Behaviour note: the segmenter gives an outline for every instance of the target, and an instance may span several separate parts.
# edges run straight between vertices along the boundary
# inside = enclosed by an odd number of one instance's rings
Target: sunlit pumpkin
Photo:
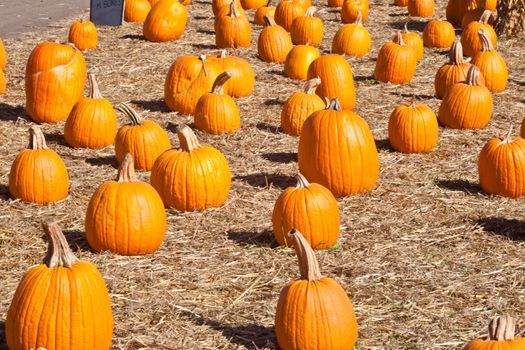
[[[482,44],[481,51],[477,52],[472,59],[471,63],[477,66],[484,77],[485,85],[492,92],[503,92],[508,82],[508,69],[505,61],[501,55],[495,50],[488,36],[484,30],[480,29],[478,32]]]
[[[143,34],[146,40],[154,42],[165,42],[179,39],[181,37],[185,30],[188,18],[188,12],[185,6],[176,0],[160,0],[151,10],[144,21],[143,30]]]
[[[370,51],[371,45],[371,37],[369,31],[363,27],[361,19],[361,13],[359,12],[355,23],[345,24],[337,31],[332,41],[332,53],[345,54],[350,56],[361,57],[365,55]]]
[[[382,46],[379,52],[374,72],[374,78],[379,81],[400,84],[407,83],[411,81],[415,73],[417,63],[416,52],[413,47],[407,46],[404,42],[400,31],[398,32],[397,43],[392,41],[388,42]]]
[[[284,65],[284,72],[285,76],[298,80],[306,80],[309,67],[314,60],[320,57],[320,53],[315,47],[307,45],[297,45],[289,52],[286,58]]]
[[[83,21],[82,19],[74,22],[70,28],[69,33],[69,42],[74,44],[79,50],[95,49],[97,47],[97,43],[98,39],[96,26],[90,21]]]
[[[367,0],[344,0],[341,11],[341,19],[343,23],[354,23],[357,19],[359,13],[361,13],[361,19],[364,24],[368,17],[369,5]]]
[[[270,15],[265,15],[264,19],[266,24],[265,28],[260,33],[258,39],[257,50],[259,57],[265,62],[269,62],[284,63],[288,54],[293,46],[290,35],[282,26],[278,25]]]
[[[489,19],[492,14],[490,10],[486,10],[480,18],[479,21],[471,22],[463,31],[461,35],[461,42],[463,46],[463,51],[466,56],[472,57],[478,52],[482,50],[482,45],[480,37],[478,32],[480,29],[484,31],[490,40],[494,48],[496,48],[497,39],[497,35],[492,26],[488,24]]]

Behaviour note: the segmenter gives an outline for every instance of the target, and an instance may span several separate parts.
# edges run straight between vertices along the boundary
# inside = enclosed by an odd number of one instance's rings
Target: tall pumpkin
[[[176,0],[160,0],[150,11],[144,22],[143,30],[143,34],[146,40],[154,42],[165,42],[179,39],[181,37],[185,30],[188,18],[188,12],[185,6]]]
[[[69,33],[69,42],[73,43],[79,50],[96,49],[97,45],[98,38],[96,26],[90,21],[83,21],[82,19],[74,22],[70,28]]]
[[[416,60],[419,61],[423,58],[424,54],[424,44],[422,39],[420,35],[416,32],[410,32],[408,29],[408,22],[405,22],[404,29],[401,33],[401,37],[405,45],[413,48],[416,56]],[[396,34],[392,40],[394,43],[399,44],[399,34]]]
[[[320,55],[318,49],[312,46],[306,45],[296,45],[288,54],[285,61],[284,66],[284,75],[290,78],[298,80],[307,80],[308,70],[312,62],[317,59]]]
[[[489,90],[496,93],[504,91],[508,81],[508,71],[506,63],[502,56],[495,50],[489,38],[484,30],[480,29],[478,32],[482,45],[481,51],[475,54],[471,62],[479,68],[485,80],[485,84]]]
[[[257,51],[260,58],[265,62],[272,62],[283,63],[293,46],[290,36],[284,28],[276,23],[270,15],[265,15],[264,18],[266,26],[260,33],[258,38]]]
[[[327,109],[315,112],[305,121],[301,132],[298,150],[298,160],[300,172],[311,182],[319,183],[331,190],[335,197],[339,197],[369,191],[374,187],[379,175],[379,159],[375,141],[365,120],[352,111],[342,111],[337,98],[333,98]]]
[[[511,316],[508,315],[504,316],[498,316],[493,318],[489,323],[488,332],[488,336],[472,340],[462,350],[489,350],[493,349],[504,350],[517,350],[525,348],[525,339],[520,337],[515,337],[515,321]]]
[[[471,22],[463,31],[461,35],[461,42],[463,46],[464,54],[467,56],[472,57],[478,52],[482,50],[482,45],[480,37],[478,32],[480,29],[484,31],[490,40],[494,48],[496,47],[497,39],[497,35],[492,26],[488,24],[489,19],[493,13],[489,10],[485,10],[479,20],[475,22]]]
[[[408,11],[410,16],[417,17],[429,17],[433,16],[435,7],[434,0],[408,0]]]
[[[277,6],[276,9],[274,18],[276,23],[284,28],[288,32],[290,32],[292,25],[293,21],[297,18],[304,15],[307,9],[300,1],[292,0],[281,0]]]
[[[341,19],[343,23],[354,23],[357,19],[359,13],[361,13],[361,18],[363,23],[365,23],[368,17],[369,5],[367,0],[344,0],[341,11]]]
[[[353,350],[357,339],[357,322],[352,303],[345,291],[335,280],[321,275],[319,266],[314,252],[299,230],[291,230],[290,235],[299,261],[300,279],[288,283],[281,291],[277,305],[275,321],[275,331],[279,347],[283,350]]]
[[[126,22],[143,23],[146,19],[149,13],[152,8],[152,6],[148,0],[126,0],[125,2],[124,15],[124,19]]]
[[[67,119],[74,105],[82,98],[86,77],[86,65],[82,53],[72,45],[64,45],[57,43],[45,42],[36,46],[30,54],[26,67],[25,75],[26,113],[35,121],[41,123],[53,123]]]
[[[67,241],[57,223],[44,223],[43,227],[49,243],[47,254],[42,263],[30,268],[21,280],[13,297],[7,314],[5,334],[9,349],[14,350],[36,349],[57,350],[105,350],[110,348],[113,334],[113,321],[109,294],[103,278],[97,268],[89,262],[77,259],[69,247]]]
[[[423,42],[426,47],[437,48],[449,48],[455,40],[455,30],[451,23],[447,21],[439,20],[432,20],[426,24],[423,34]]]
[[[242,58],[232,55],[227,55],[225,50],[222,50],[220,55],[217,57],[219,65],[223,71],[227,71],[231,74],[231,78],[227,80],[224,86],[224,92],[233,97],[242,97],[251,95],[253,91],[255,83],[255,74],[249,62]]]
[[[323,23],[321,19],[314,16],[316,9],[315,7],[309,7],[303,16],[299,16],[293,20],[290,31],[291,35],[292,42],[296,45],[306,45],[319,46],[322,40],[323,36]]]
[[[411,81],[415,73],[417,62],[415,50],[411,47],[406,45],[402,37],[401,32],[398,32],[397,43],[391,41],[383,45],[379,53],[374,72],[374,78],[379,81],[400,84],[407,83]]]
[[[236,1],[231,1],[228,14],[224,16],[217,16],[215,19],[215,32],[216,46],[220,48],[227,48],[250,47],[251,41],[251,29],[250,24],[246,16],[238,11]]]
[[[337,31],[332,41],[332,52],[343,55],[344,54],[351,56],[360,57],[364,56],[370,51],[371,45],[371,37],[369,31],[362,26],[361,13],[359,12],[355,23],[345,24]]]

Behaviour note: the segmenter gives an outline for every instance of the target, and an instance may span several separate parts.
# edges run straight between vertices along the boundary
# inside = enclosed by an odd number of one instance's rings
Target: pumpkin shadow
[[[477,224],[482,227],[484,231],[490,233],[502,236],[507,238],[513,241],[525,241],[525,221],[521,220],[513,219],[509,219],[502,217],[486,217],[488,218],[483,218],[476,221]]]
[[[435,181],[436,185],[441,188],[453,191],[459,191],[464,192],[468,194],[479,194],[484,193],[479,184],[464,180],[459,179],[455,180],[447,180],[439,179]]]
[[[8,186],[4,184],[0,184],[0,199],[6,201],[10,199],[10,195]]]
[[[273,70],[268,70],[267,73],[274,75],[281,76],[285,77],[283,70],[275,69],[271,69]]]
[[[198,33],[209,35],[214,35],[215,33],[216,32],[212,30],[202,29],[198,29],[197,32]],[[204,18],[202,19],[206,19],[208,18]]]
[[[23,105],[12,105],[5,103],[1,102],[0,105],[0,120],[7,121],[17,121],[20,117],[20,119],[24,119],[28,121],[31,121],[30,117],[27,115],[25,109]]]
[[[6,337],[5,330],[5,321],[1,320],[3,321],[0,321],[0,350],[8,350]]]
[[[287,164],[287,163],[296,162],[298,161],[298,158],[297,153],[293,152],[274,152],[272,153],[265,153],[261,154],[261,157],[266,160],[273,162]]]
[[[366,81],[373,80],[375,81],[374,77],[372,75],[370,76],[357,75],[353,77],[354,81]]]
[[[390,142],[388,138],[384,139],[381,139],[375,140],[376,146],[378,150],[386,151],[389,152],[394,153],[396,152],[392,147]]]
[[[275,98],[271,98],[264,101],[263,104],[267,106],[280,106],[284,105],[285,101],[280,100],[280,99]]]
[[[46,141],[46,143],[51,144],[59,145],[61,146],[70,147],[65,140],[65,139],[62,133],[46,133],[44,134]]]
[[[431,95],[423,94],[419,94],[413,93],[415,94],[405,93],[401,93],[399,94],[395,92],[392,92],[392,94],[408,98],[416,97],[416,101],[420,101],[424,99],[435,99],[438,97]]]
[[[185,123],[184,120],[180,120],[182,121],[179,123],[168,122],[165,129],[175,134],[177,134],[177,130],[179,126],[185,125],[191,128],[194,132],[197,131],[195,127],[195,124],[192,122]]]
[[[72,251],[76,252],[81,251],[92,251],[87,241],[86,236],[84,231],[76,230],[64,230],[63,232],[66,239],[67,240]]]
[[[164,99],[158,99],[154,100],[133,100],[130,102],[140,107],[145,110],[156,112],[168,113],[171,112],[167,106],[164,101]]]
[[[280,127],[275,125],[272,125],[268,123],[262,122],[258,122],[255,127],[260,130],[263,131],[275,134],[279,134],[281,131]]]
[[[264,188],[268,189],[271,187],[276,187],[282,189],[295,185],[295,178],[287,175],[276,174],[262,173],[254,173],[256,174],[242,175],[233,176],[233,180],[238,180],[246,183],[253,187]]]
[[[278,245],[274,238],[273,234],[271,230],[266,229],[258,232],[256,231],[228,231],[227,234],[229,240],[234,241],[237,245],[249,248],[254,246],[261,247],[274,248],[278,247]]]
[[[194,48],[198,49],[207,50],[215,50],[217,49],[216,45],[212,44],[198,43],[193,43],[195,44],[191,44]]]
[[[145,40],[145,37],[143,35],[135,34],[126,34],[121,37],[121,39],[125,39],[140,40]]]
[[[525,87],[525,81],[521,81],[511,78],[510,77],[509,82],[511,82],[515,84],[520,86]],[[525,104],[525,101],[524,102]]]
[[[425,22],[414,21],[410,21],[408,24],[408,30],[410,31],[414,31],[423,32],[424,29],[427,23]],[[394,22],[390,22],[388,25],[392,28],[398,30],[404,30],[405,21],[396,21]]]
[[[111,155],[110,156],[106,156],[94,157],[86,158],[85,161],[88,164],[95,166],[106,166],[108,165],[116,169],[118,169],[119,165],[115,157],[116,156]]]

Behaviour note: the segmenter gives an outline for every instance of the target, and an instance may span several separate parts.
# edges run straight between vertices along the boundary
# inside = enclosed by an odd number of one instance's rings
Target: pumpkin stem
[[[408,29],[408,21],[406,21],[404,25],[404,30],[406,34],[409,34],[410,33]]]
[[[230,7],[230,11],[229,16],[232,17],[240,17],[241,15],[238,10],[236,0],[232,0],[229,7]]]
[[[222,50],[220,54],[219,58],[222,59],[226,58],[227,54],[226,50]]]
[[[481,42],[481,51],[486,52],[490,51],[494,51],[494,48],[492,43],[490,39],[486,33],[483,29],[479,29],[478,32],[479,37]]]
[[[208,73],[207,69],[205,65],[206,57],[205,55],[201,55],[200,57],[199,55],[199,58],[202,62],[202,66],[205,74],[207,77]]]
[[[465,58],[463,55],[463,50],[462,45],[460,39],[456,39],[452,45],[449,52],[449,64],[458,65],[459,65],[470,62],[470,58]]]
[[[513,130],[513,126],[511,125],[508,131],[505,136],[505,137],[501,143],[509,144],[513,142],[511,135]]]
[[[312,17],[317,10],[316,7],[312,6],[310,7],[309,7],[305,13],[304,17],[305,16]]]
[[[291,237],[294,243],[294,248],[298,258],[299,262],[299,267],[300,271],[301,279],[305,280],[312,281],[318,280],[322,278],[318,262],[316,258],[313,250],[302,234],[296,229],[292,229],[288,234],[289,237]]]
[[[415,95],[413,95],[411,100],[410,101],[410,108],[415,108],[413,109],[417,108],[417,100]]]
[[[88,97],[92,99],[103,99],[103,97],[99,89],[98,84],[93,73],[89,73],[88,78],[90,86],[90,89]]]
[[[48,250],[44,262],[49,268],[64,267],[69,268],[78,261],[77,257],[73,254],[65,237],[62,231],[56,222],[43,222],[42,225],[48,240]]]
[[[503,341],[510,341],[514,339],[515,335],[515,320],[511,316],[508,315],[504,316],[498,316],[492,319],[489,324],[489,336],[490,340]]]
[[[358,13],[355,21],[354,24],[358,26],[362,26],[362,15],[361,11],[358,11]]]
[[[490,18],[492,14],[491,10],[485,10],[480,17],[479,22],[484,24],[488,24]]]
[[[321,80],[320,77],[316,77],[306,81],[306,82],[304,86],[304,92],[307,94],[314,94],[317,87],[321,84]]]
[[[193,150],[194,149],[201,147],[201,146],[194,132],[193,132],[191,128],[186,125],[182,125],[177,128],[177,135],[179,139],[180,145],[181,148],[185,151],[189,152]]]
[[[230,72],[229,71],[225,71],[218,76],[215,81],[212,88],[212,93],[221,95],[224,94],[224,85],[232,76]]]
[[[467,72],[466,81],[467,84],[475,86],[479,86],[483,85],[481,81],[481,73],[478,67],[474,65],[472,65]]]
[[[270,14],[267,14],[263,16],[264,20],[265,26],[270,26],[277,25],[277,24],[274,19],[274,18],[271,17]]]
[[[397,44],[401,46],[405,46],[405,45],[402,34],[401,35],[401,31],[398,31],[397,34]]]
[[[119,168],[117,181],[120,183],[127,182],[137,182],[137,179],[135,173],[134,162],[133,157],[130,153],[126,153],[124,158]]]
[[[32,125],[29,129],[29,144],[28,149],[39,150],[48,149],[44,135],[40,128],[41,127],[35,126],[37,125]]]
[[[342,108],[337,97],[334,97],[327,106],[326,110],[331,110],[340,111],[338,112],[342,111]]]
[[[270,7],[273,0],[268,0],[267,4],[266,2],[266,7]]]
[[[296,188],[305,188],[309,186],[310,184],[306,178],[300,173],[299,172],[296,176],[297,184],[296,183]]]
[[[132,126],[141,125],[143,124],[143,120],[141,116],[127,104],[125,103],[121,103],[120,105],[116,107],[116,109],[124,114],[130,119],[131,123]]]

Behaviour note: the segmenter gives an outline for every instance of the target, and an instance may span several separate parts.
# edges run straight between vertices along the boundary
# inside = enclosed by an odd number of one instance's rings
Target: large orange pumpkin
[[[485,10],[479,20],[474,22],[469,23],[463,31],[461,35],[461,42],[463,46],[464,54],[467,56],[472,57],[478,52],[482,50],[482,45],[480,37],[478,32],[480,29],[484,31],[490,40],[494,48],[496,47],[497,39],[497,35],[492,26],[488,24],[489,19],[493,13],[489,10]]]
[[[290,78],[298,80],[307,80],[308,69],[312,62],[320,56],[318,49],[312,46],[306,45],[296,45],[288,54],[285,61],[284,66],[284,75]]]
[[[212,9],[215,16],[217,16],[221,14],[224,15],[229,11],[229,7],[231,3],[231,1],[235,1],[237,5],[239,12],[244,13],[245,13],[244,9],[242,7],[240,0],[212,0]],[[226,13],[222,12],[226,10]]]
[[[374,78],[379,81],[400,84],[407,83],[411,81],[415,73],[417,63],[416,52],[413,48],[405,44],[402,37],[401,32],[398,32],[397,43],[392,41],[388,42],[382,46],[379,53],[374,72]]]
[[[471,62],[479,68],[485,80],[485,84],[490,91],[495,92],[503,92],[508,82],[508,71],[506,63],[502,56],[495,50],[489,38],[484,30],[480,29],[478,32],[482,46],[481,50],[475,54]]]
[[[264,18],[266,26],[260,33],[258,38],[257,49],[259,57],[266,62],[272,62],[283,63],[293,46],[289,33],[281,26],[276,23],[270,15],[265,15]]]
[[[422,39],[420,35],[416,32],[410,32],[408,29],[408,22],[405,22],[404,29],[401,33],[401,37],[405,45],[413,48],[416,56],[416,60],[419,61],[423,58],[424,54],[424,44]],[[392,40],[394,43],[399,44],[399,34],[396,34]]]
[[[368,17],[369,5],[367,0],[344,0],[341,11],[341,19],[343,23],[354,23],[357,19],[359,13],[361,13],[361,18],[363,23],[365,23]]]
[[[70,28],[69,33],[69,42],[73,43],[79,50],[95,49],[97,47],[97,43],[98,39],[96,27],[91,21],[83,21],[82,19],[74,22]]]
[[[337,31],[332,41],[332,53],[345,54],[350,56],[361,57],[365,55],[370,51],[371,45],[371,37],[369,31],[362,26],[361,13],[359,12],[355,23],[345,24]]]
[[[293,21],[297,18],[304,15],[307,9],[300,1],[292,0],[281,0],[277,6],[276,9],[274,18],[276,23],[284,28],[288,32],[290,32],[292,25]]]
[[[321,19],[314,16],[316,9],[315,7],[309,7],[305,13],[304,16],[300,16],[294,19],[292,23],[290,31],[292,42],[296,45],[308,45],[317,46],[321,43],[323,36],[323,23]]]
[[[150,4],[148,0],[126,0],[125,3],[124,15],[124,19],[126,22],[143,23],[147,17],[153,5]]]
[[[250,47],[251,41],[251,28],[248,19],[245,14],[240,13],[238,10],[236,1],[231,1],[228,14],[224,16],[216,16],[214,24],[215,32],[216,46],[220,48],[227,48]]]
[[[188,18],[188,12],[185,6],[176,0],[160,0],[151,10],[144,22],[143,30],[143,34],[146,40],[154,42],[162,42],[176,40],[181,37],[185,30]]]
[[[515,337],[515,321],[511,316],[507,315],[505,316],[497,316],[490,321],[488,329],[488,336],[470,341],[462,350],[518,350],[525,349],[525,339],[520,337]]]

